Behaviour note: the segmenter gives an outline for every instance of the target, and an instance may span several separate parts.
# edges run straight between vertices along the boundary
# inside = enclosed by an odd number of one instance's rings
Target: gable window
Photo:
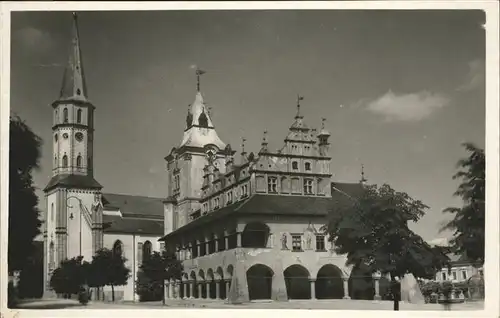
[[[64,123],[68,123],[68,109],[66,108],[64,108],[63,113]]]
[[[302,236],[300,235],[292,235],[292,251],[296,252],[301,251],[302,251]]]
[[[314,192],[312,191],[313,185],[313,180],[309,179],[305,179],[304,182],[304,194],[311,194]]]
[[[275,177],[268,177],[268,192],[272,193],[276,193],[277,191],[277,178]]]
[[[294,161],[292,163],[292,169],[294,170],[298,170],[298,162]]]
[[[307,171],[311,171],[311,163],[307,162],[305,164],[305,170]]]
[[[77,123],[81,124],[79,123],[81,123],[82,115],[82,110],[80,109],[78,109],[77,114]]]
[[[316,250],[319,251],[325,251],[325,239],[324,235],[316,235]]]
[[[241,188],[242,197],[246,197],[248,194],[248,187],[245,183],[245,185],[242,185]]]

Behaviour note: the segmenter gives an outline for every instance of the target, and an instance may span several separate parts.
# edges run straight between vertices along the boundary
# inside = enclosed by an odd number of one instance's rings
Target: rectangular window
[[[467,280],[467,270],[466,272],[465,270],[461,272],[462,274],[462,280]]]
[[[302,251],[302,236],[300,235],[292,235],[292,251],[299,252],[297,251]]]
[[[272,193],[276,193],[277,191],[277,178],[275,177],[268,177],[268,192]]]
[[[160,242],[160,252],[163,252],[165,249],[165,243],[164,242]]]
[[[324,235],[316,235],[316,250],[319,251],[325,251],[325,239]]]
[[[442,280],[445,281],[447,280],[447,277],[446,272],[442,272],[441,276],[442,274]]]
[[[454,271],[452,273],[452,280],[456,281],[457,279],[457,273],[458,272]]]
[[[304,182],[304,194],[312,194],[313,182],[311,179],[305,179]]]

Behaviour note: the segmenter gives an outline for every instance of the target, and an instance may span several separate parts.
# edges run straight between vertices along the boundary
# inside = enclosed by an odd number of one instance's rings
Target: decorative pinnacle
[[[267,130],[264,130],[262,142],[262,145],[266,145],[268,144],[267,139],[267,132],[268,134]]]
[[[364,169],[364,165],[362,163],[361,165],[361,183],[365,183],[367,181],[365,177]]]
[[[322,127],[321,128],[322,130],[325,129],[326,118],[322,118]]]
[[[300,113],[300,109],[301,105],[300,106],[300,101],[304,100],[304,97],[299,95],[297,95],[297,113],[295,118],[299,118],[302,117]]]
[[[199,93],[200,89],[200,76],[206,73],[206,71],[204,71],[198,68],[196,68],[197,84],[197,90]]]
[[[246,140],[243,136],[242,138],[242,145],[241,143],[242,151],[242,155],[246,154],[245,149],[245,144]]]

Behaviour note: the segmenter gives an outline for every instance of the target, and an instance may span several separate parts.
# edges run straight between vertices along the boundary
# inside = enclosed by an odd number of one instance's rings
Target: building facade
[[[184,265],[183,280],[167,282],[166,298],[226,298],[235,303],[261,299],[281,300],[327,298],[350,298],[349,283],[351,268],[345,266],[346,257],[334,253],[333,248],[321,227],[327,223],[327,214],[359,193],[363,187],[361,183],[332,183],[331,162],[329,155],[329,133],[326,129],[324,119],[320,131],[308,127],[301,112],[301,96],[297,101],[297,112],[284,140],[284,146],[275,152],[269,149],[266,131],[258,154],[246,153],[243,139],[241,154],[235,158],[235,151],[221,140],[216,131],[198,86],[198,90],[186,118],[186,127],[181,143],[165,158],[168,178],[168,196],[165,202],[165,236],[160,240],[165,242],[167,249],[175,252]],[[379,297],[377,287],[374,296]]]
[[[43,226],[44,248],[44,296],[54,294],[50,287],[50,278],[52,273],[59,265],[61,261],[82,255],[85,261],[90,261],[97,250],[104,247],[123,254],[127,259],[126,266],[132,270],[127,285],[115,287],[115,299],[135,300],[134,284],[142,258],[154,251],[161,251],[162,245],[157,241],[163,234],[163,199],[129,195],[102,193],[103,186],[95,180],[93,170],[94,117],[95,105],[89,100],[85,79],[78,29],[77,18],[74,13],[72,40],[68,63],[65,69],[62,86],[58,99],[52,103],[53,118],[52,129],[53,159],[52,178],[44,189],[46,204]],[[110,299],[110,287],[105,286],[98,296]]]

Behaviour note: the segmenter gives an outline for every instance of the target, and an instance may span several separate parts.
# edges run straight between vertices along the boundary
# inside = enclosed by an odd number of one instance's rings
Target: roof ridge
[[[144,195],[135,195],[131,194],[117,193],[112,193],[108,192],[104,193],[103,191],[102,195],[110,195],[121,196],[125,196],[139,198],[144,198],[153,199],[162,200],[162,201],[166,198],[162,197],[155,197]]]

